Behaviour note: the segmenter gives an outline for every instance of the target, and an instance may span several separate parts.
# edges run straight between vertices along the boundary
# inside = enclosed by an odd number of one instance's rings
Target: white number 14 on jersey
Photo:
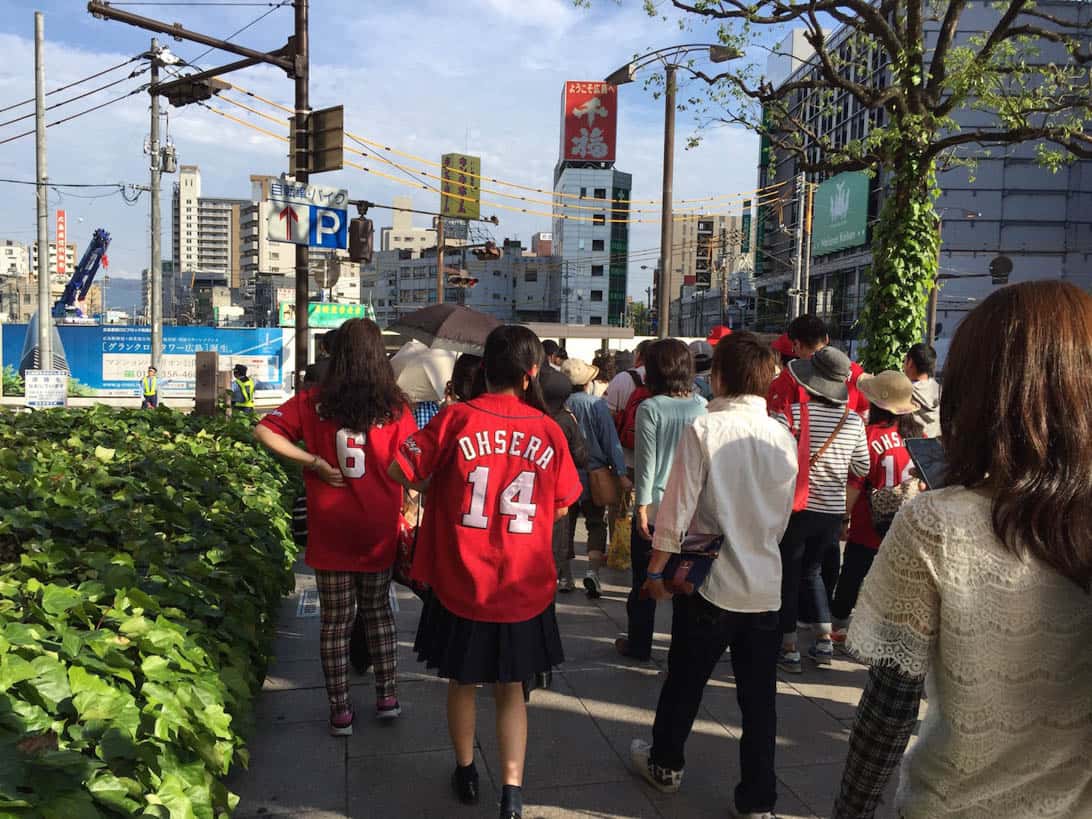
[[[523,471],[501,492],[499,499],[499,514],[513,517],[508,523],[508,531],[517,534],[530,534],[533,529],[533,521],[536,511],[536,505],[532,501],[536,476],[535,472]],[[471,501],[469,511],[462,516],[462,525],[472,528],[484,529],[488,528],[488,516],[484,513],[490,474],[489,467],[478,466],[468,474],[468,481],[472,488]]]

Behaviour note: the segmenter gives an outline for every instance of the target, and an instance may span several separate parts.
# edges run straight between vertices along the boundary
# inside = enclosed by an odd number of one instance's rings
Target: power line
[[[49,91],[45,93],[46,97],[68,89],[118,69],[136,61],[141,59],[140,55],[128,59],[123,62],[73,82]],[[12,104],[0,109],[0,113],[4,113],[20,106],[34,102],[36,98],[32,97],[20,102]]]
[[[294,0],[279,0],[281,2],[264,4],[273,6],[250,22],[240,28],[225,38],[225,42],[230,42],[232,39],[241,34],[280,8],[291,4]],[[216,49],[215,47],[210,47],[193,59],[186,62],[191,66],[201,68],[195,64]]]
[[[122,188],[126,187],[126,183],[59,183],[48,181],[47,183],[48,187],[65,188]],[[23,180],[7,178],[0,178],[0,183],[19,184],[36,186],[38,182],[31,180]]]
[[[143,86],[132,90],[128,93],[64,118],[46,124],[47,128],[62,124],[126,99],[144,90]],[[0,145],[8,143],[35,133],[34,129],[0,140]]]
[[[148,68],[135,70],[125,77],[119,79],[86,92],[74,97],[58,102],[46,107],[45,110],[52,110],[70,103],[87,97],[117,85],[147,72]],[[20,121],[34,117],[36,113],[32,112],[16,118],[0,123],[0,128]]]

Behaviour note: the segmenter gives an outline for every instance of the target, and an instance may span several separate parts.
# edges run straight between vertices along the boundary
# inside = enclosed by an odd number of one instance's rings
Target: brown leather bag
[[[594,505],[601,507],[611,506],[619,501],[621,497],[621,486],[618,478],[609,467],[601,467],[589,471],[589,488],[592,501]]]

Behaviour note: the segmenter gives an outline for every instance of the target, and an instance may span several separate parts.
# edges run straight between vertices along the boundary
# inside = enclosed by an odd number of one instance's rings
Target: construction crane
[[[91,241],[59,299],[54,304],[52,310],[52,318],[65,320],[70,322],[79,321],[85,318],[82,307],[100,266],[108,267],[108,259],[106,254],[111,238],[105,229],[99,228],[94,231]],[[106,305],[102,305],[105,316]]]

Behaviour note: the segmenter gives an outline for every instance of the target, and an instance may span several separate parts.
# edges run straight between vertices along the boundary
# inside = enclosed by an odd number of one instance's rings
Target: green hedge
[[[292,587],[293,549],[284,505],[294,486],[285,471],[251,442],[251,421],[200,419],[163,410],[146,412],[99,409],[0,415],[0,743],[0,815],[77,819],[106,816],[211,817],[229,814],[238,800],[219,781],[233,763],[247,763],[243,739],[268,662],[279,599]]]

